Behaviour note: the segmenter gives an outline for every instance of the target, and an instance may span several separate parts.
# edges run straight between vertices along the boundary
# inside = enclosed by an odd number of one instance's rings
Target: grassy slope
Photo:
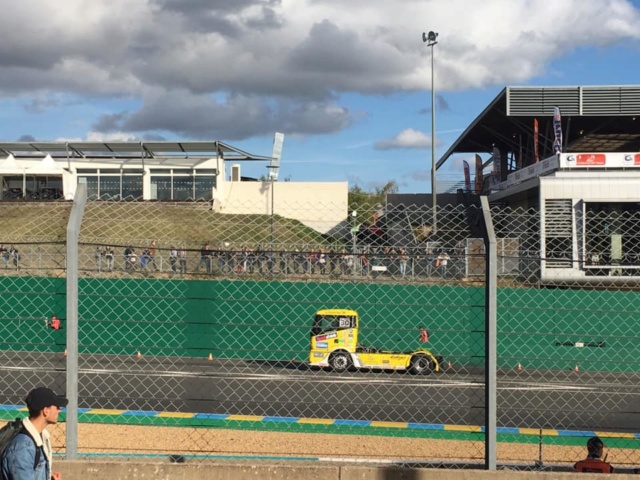
[[[187,247],[198,247],[205,242],[209,242],[214,246],[221,242],[230,242],[236,246],[271,242],[271,217],[267,215],[226,215],[213,212],[201,204],[124,203],[91,202],[87,205],[81,232],[81,242],[112,243],[116,244],[148,242],[151,238],[166,246],[171,243],[184,242]],[[45,203],[6,203],[0,205],[0,242],[7,243],[26,241],[59,241],[66,239],[66,228],[71,209],[71,202]],[[324,243],[321,235],[297,221],[276,216],[273,223],[274,243],[285,244]]]

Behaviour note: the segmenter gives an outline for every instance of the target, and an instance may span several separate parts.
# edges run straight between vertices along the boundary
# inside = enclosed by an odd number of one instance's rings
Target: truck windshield
[[[325,315],[316,315],[310,335],[315,336],[326,332],[354,328],[355,324],[355,317],[351,316]]]

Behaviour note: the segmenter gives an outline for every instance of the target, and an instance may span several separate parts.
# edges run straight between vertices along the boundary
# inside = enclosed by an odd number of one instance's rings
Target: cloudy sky
[[[403,192],[430,192],[431,138],[431,56],[421,37],[424,31],[436,30],[439,34],[435,57],[437,131],[436,146],[440,154],[506,85],[599,85],[640,83],[640,0],[376,0],[3,0],[0,21],[0,140],[220,140],[258,155],[270,155],[275,131],[286,134],[280,176],[302,181],[348,181],[366,188],[394,179]],[[439,175],[452,180],[462,177],[458,162],[450,162]],[[243,174],[258,176],[267,172],[264,164],[243,165]]]

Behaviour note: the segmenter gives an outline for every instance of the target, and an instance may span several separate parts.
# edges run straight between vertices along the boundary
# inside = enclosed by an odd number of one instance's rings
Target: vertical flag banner
[[[534,138],[533,137],[534,145],[534,152],[535,162],[538,163],[539,161],[539,147],[538,143],[539,139],[539,127],[537,118],[534,118],[534,130],[533,134]]]
[[[463,162],[464,175],[465,187],[465,191],[471,191],[471,187],[470,168],[469,164],[465,159]]]
[[[483,177],[483,163],[481,158],[477,153],[475,156],[475,193],[479,195],[482,193]]]
[[[493,177],[492,184],[496,185],[496,184],[500,183],[501,179],[501,157],[500,150],[494,146],[492,154],[493,170]]]
[[[553,123],[554,129],[554,139],[553,150],[555,154],[562,153],[562,133],[561,114],[559,106],[555,106],[554,109]]]

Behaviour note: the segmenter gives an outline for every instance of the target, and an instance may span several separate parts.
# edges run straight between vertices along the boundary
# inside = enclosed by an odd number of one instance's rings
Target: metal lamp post
[[[435,234],[437,230],[437,218],[436,211],[437,207],[436,178],[436,147],[435,128],[436,118],[435,93],[434,70],[434,47],[437,43],[438,32],[430,31],[422,34],[423,42],[426,42],[428,47],[431,47],[431,115],[431,125],[432,129],[431,136],[431,144],[432,168],[431,172],[432,192],[432,234]]]
[[[351,212],[352,222],[351,234],[352,234],[353,253],[355,256],[356,250],[356,238],[358,229],[356,224],[357,210],[356,212],[355,210]]]
[[[356,265],[360,263],[356,261],[357,239],[357,235],[358,229],[356,218],[357,218],[357,211],[353,210],[351,213],[352,221],[351,231],[352,241],[352,245],[353,267],[353,274],[356,275]]]

